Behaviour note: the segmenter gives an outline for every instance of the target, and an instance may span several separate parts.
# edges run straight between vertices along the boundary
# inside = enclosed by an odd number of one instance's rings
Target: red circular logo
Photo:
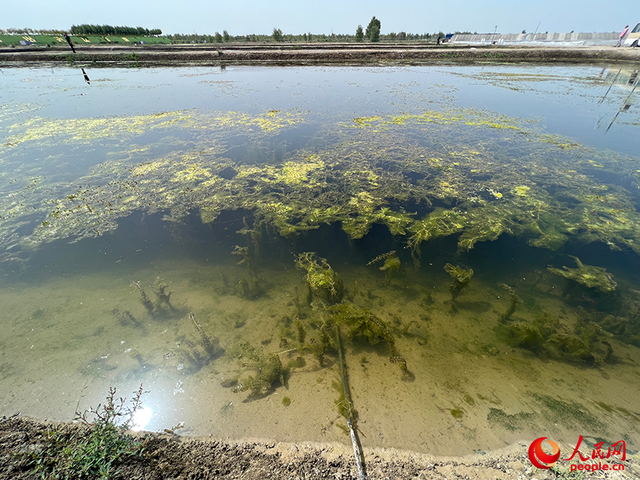
[[[538,468],[543,469],[548,469],[554,466],[560,456],[560,450],[558,445],[554,442],[546,438],[548,437],[542,437],[533,441],[530,446],[528,452],[529,458],[532,464]],[[550,455],[544,452],[542,448],[542,444],[545,440],[553,448],[553,454]]]

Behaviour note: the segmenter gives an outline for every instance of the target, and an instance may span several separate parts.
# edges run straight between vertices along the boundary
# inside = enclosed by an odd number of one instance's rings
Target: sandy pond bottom
[[[147,392],[142,401],[152,416],[144,428],[151,431],[174,430],[177,434],[231,439],[258,438],[287,442],[350,443],[345,420],[338,411],[340,370],[336,353],[328,349],[322,367],[309,347],[300,349],[296,320],[304,326],[305,345],[314,344],[323,313],[305,306],[305,273],[296,268],[290,253],[261,261],[257,273],[261,293],[252,300],[237,296],[239,280],[248,277],[247,268],[230,255],[215,263],[206,258],[156,256],[142,260],[97,261],[92,269],[57,271],[64,260],[52,260],[37,280],[6,276],[0,296],[5,318],[0,346],[0,415],[18,414],[63,421],[72,419],[75,412],[101,403],[111,385],[128,398],[141,382]],[[367,310],[387,324],[399,353],[406,361],[406,373],[390,360],[386,343],[371,345],[361,337],[345,341],[346,363],[363,448],[390,448],[421,453],[456,456],[479,454],[543,436],[574,447],[580,435],[584,436],[583,452],[601,440],[607,446],[624,439],[630,456],[638,450],[640,417],[639,349],[607,337],[614,359],[606,363],[575,363],[537,356],[529,350],[508,345],[499,333],[500,317],[510,308],[509,294],[499,283],[512,285],[520,298],[511,321],[532,320],[542,312],[569,326],[580,320],[581,311],[564,298],[565,280],[524,262],[510,264],[509,271],[478,270],[482,250],[476,260],[476,274],[458,298],[456,312],[451,308],[450,279],[443,267],[450,257],[425,254],[419,271],[403,256],[401,270],[389,279],[376,268],[359,259],[359,253],[328,259],[345,283],[345,300]],[[243,341],[264,354],[276,354],[285,367],[283,386],[277,379],[266,394],[253,396],[237,387],[258,372],[236,352]],[[160,305],[152,315],[144,308],[137,281],[151,301],[155,303],[154,284],[159,276],[169,287],[171,307]],[[491,248],[508,249],[498,242]]]

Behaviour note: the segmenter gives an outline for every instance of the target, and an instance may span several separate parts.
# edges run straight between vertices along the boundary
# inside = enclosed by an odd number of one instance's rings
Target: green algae
[[[473,269],[469,268],[465,269],[465,268],[447,263],[444,268],[447,273],[452,277],[453,281],[450,287],[452,305],[455,309],[456,300],[461,292],[468,284],[474,274]]]
[[[337,325],[342,328],[346,329],[346,333],[345,338],[352,342],[360,339],[365,339],[369,345],[376,345],[382,342],[386,343],[390,357],[397,356],[397,350],[395,346],[395,339],[391,334],[389,328],[386,323],[376,316],[370,311],[350,302],[344,302],[333,306],[326,310],[326,314],[331,323]]]
[[[456,419],[459,419],[463,417],[464,415],[464,411],[461,409],[451,409],[450,412],[452,416]]]
[[[367,265],[368,266],[384,261],[382,266],[378,267],[379,270],[385,272],[385,280],[387,285],[389,284],[393,275],[400,270],[401,265],[401,261],[395,250],[390,252],[380,255],[369,262]]]
[[[49,141],[53,138],[69,143],[94,141],[100,139],[118,139],[122,137],[142,134],[150,130],[168,130],[176,128],[217,128],[232,129],[236,128],[251,129],[257,128],[263,132],[270,132],[302,122],[303,118],[298,114],[289,112],[271,111],[258,115],[250,115],[239,112],[226,112],[216,115],[202,116],[191,110],[171,111],[145,115],[99,118],[84,118],[60,120],[41,117],[35,117],[10,127],[6,146],[15,147],[24,143]]]
[[[407,360],[399,355],[392,329],[371,311],[346,300],[338,299],[335,294],[343,288],[338,276],[324,259],[311,252],[298,255],[297,264],[307,271],[306,283],[314,301],[309,316],[298,316],[292,321],[290,317],[283,318],[281,347],[286,349],[273,353],[266,352],[264,347],[257,349],[247,342],[242,342],[225,352],[226,359],[238,362],[239,369],[222,380],[221,385],[226,388],[233,387],[234,392],[249,392],[247,400],[260,399],[274,392],[277,384],[285,387],[285,378],[306,365],[305,355],[313,355],[321,368],[327,367],[326,356],[339,354],[343,339],[353,348],[359,348],[365,343],[370,346],[384,345],[390,363],[397,364],[405,381],[415,378],[407,367]],[[342,414],[354,407],[342,396],[336,403]],[[294,351],[298,356],[283,364],[280,355],[293,355]],[[294,338],[296,348],[291,348],[285,337]],[[200,332],[201,328],[192,313],[191,319]],[[366,357],[361,357],[361,364],[366,363]],[[296,331],[288,330],[291,325]],[[392,252],[386,256],[393,257]],[[268,345],[271,341],[262,343]]]
[[[613,279],[613,275],[607,272],[605,268],[588,265],[584,265],[577,257],[571,256],[577,264],[577,268],[570,268],[565,266],[561,269],[550,267],[547,270],[552,273],[563,277],[571,281],[576,282],[589,288],[594,288],[605,293],[610,293],[617,289],[617,284]]]
[[[455,210],[449,210],[440,207],[431,212],[423,220],[417,221],[409,228],[410,236],[407,242],[416,266],[420,265],[421,250],[420,248],[422,243],[439,237],[452,235],[461,231],[465,228],[466,220],[466,213]]]
[[[357,133],[341,131],[342,141],[318,149],[290,151],[282,160],[270,158],[264,142],[283,129],[293,128],[305,119],[297,113],[274,111],[255,116],[234,112],[202,115],[196,111],[179,111],[141,117],[88,119],[84,122],[55,122],[39,118],[12,128],[11,145],[45,147],[53,135],[76,148],[98,139],[112,142],[121,150],[75,183],[82,186],[69,192],[67,184],[48,185],[46,179],[37,175],[26,176],[11,186],[12,192],[0,209],[0,236],[4,259],[24,258],[41,244],[61,239],[73,241],[103,235],[118,228],[118,221],[134,212],[163,213],[165,221],[179,223],[195,210],[204,223],[213,224],[223,212],[242,209],[252,214],[254,224],[289,239],[327,224],[338,224],[351,240],[363,239],[375,224],[381,224],[409,248],[415,264],[419,266],[423,245],[441,237],[456,236],[460,253],[473,249],[478,242],[494,241],[504,234],[525,238],[531,246],[557,251],[571,241],[581,245],[600,241],[613,250],[631,249],[640,254],[640,215],[635,209],[632,193],[619,186],[602,183],[588,173],[597,165],[624,171],[631,182],[640,182],[632,161],[582,147],[565,148],[568,140],[548,136],[522,126],[525,122],[484,111],[454,109],[361,119]],[[175,150],[158,157],[153,146],[131,144],[131,140],[150,131],[187,131],[197,146],[185,152],[182,140],[172,140]],[[228,135],[249,135],[264,161],[240,162],[225,157]],[[13,146],[1,147],[9,162],[14,162]],[[394,134],[381,135],[373,130],[377,125]],[[434,142],[416,141],[418,133]],[[447,137],[444,148],[434,140]]]
[[[279,357],[274,354],[269,354],[255,348],[246,342],[242,342],[228,352],[229,357],[237,359],[241,369],[235,378],[234,392],[242,392],[249,391],[248,399],[253,399],[260,398],[270,394],[275,389],[274,385],[277,381],[281,386],[285,385],[285,376],[286,372]]]
[[[487,420],[490,425],[500,427],[512,432],[524,429],[529,425],[535,414],[530,413],[520,412],[516,414],[510,415],[504,412],[503,410],[495,408],[490,408],[487,416]]]
[[[549,420],[554,421],[558,421],[571,422],[583,428],[591,429],[594,431],[601,431],[606,430],[606,425],[594,415],[582,404],[552,397],[552,396],[529,392],[527,394],[546,410]]]
[[[505,312],[500,318],[500,321],[505,322],[510,320],[512,315],[516,312],[517,305],[520,300],[513,288],[503,283],[501,286],[509,293],[510,303],[508,308]]]
[[[560,322],[559,319],[543,312],[539,314],[531,321],[519,319],[503,318],[494,330],[500,339],[509,345],[522,348],[530,351],[542,358],[552,358],[568,362],[583,363],[599,366],[615,362],[613,347],[600,325],[580,321],[573,325]]]
[[[63,121],[39,117],[35,117],[9,128],[10,135],[7,140],[6,146],[15,147],[24,143],[33,142],[40,142],[54,138],[61,139],[66,142],[88,142],[98,139],[117,138],[125,134],[141,134],[150,129],[163,129],[171,126],[182,125],[193,118],[192,114],[186,111],[178,111],[174,112],[165,112],[156,114],[125,117],[68,119]]]
[[[297,266],[307,272],[306,279],[306,284],[310,291],[313,298],[322,301],[328,305],[332,305],[341,301],[344,294],[344,286],[342,281],[336,272],[331,267],[325,259],[318,257],[314,252],[306,252],[298,256],[296,260]]]

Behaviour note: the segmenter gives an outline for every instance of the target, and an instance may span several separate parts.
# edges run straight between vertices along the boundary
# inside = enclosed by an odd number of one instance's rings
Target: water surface
[[[362,444],[452,455],[484,451],[545,435],[574,445],[579,434],[591,442],[626,440],[633,450],[639,438],[640,291],[637,287],[640,247],[638,124],[634,71],[603,67],[255,67],[93,70],[89,86],[78,69],[4,69],[0,78],[2,145],[0,149],[0,230],[1,264],[0,412],[69,421],[76,410],[100,403],[111,385],[127,396],[143,383],[150,430],[173,429],[183,434],[347,442],[345,409],[356,413]],[[337,336],[344,346],[353,404],[342,398]]]

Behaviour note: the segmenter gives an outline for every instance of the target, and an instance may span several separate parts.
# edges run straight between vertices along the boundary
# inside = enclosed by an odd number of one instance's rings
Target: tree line
[[[351,43],[365,41],[362,39],[358,39],[357,35],[349,34],[327,34],[313,33],[291,34],[282,32],[282,30],[276,28],[272,34],[258,34],[232,35],[216,32],[213,34],[182,34],[164,35],[174,43],[266,43],[275,42],[298,43],[320,43],[324,42]],[[402,32],[391,32],[387,34],[380,34],[377,41],[384,42],[411,41],[418,41],[435,42],[438,36],[442,37],[446,36],[442,31],[433,33],[424,33],[420,34],[400,31]]]
[[[149,29],[141,27],[116,26],[106,25],[97,25],[83,24],[81,25],[72,25],[69,33],[76,35],[98,35],[102,36],[107,35],[113,35],[146,36],[161,35],[162,33],[161,29]]]
[[[381,21],[373,16],[365,30],[363,29],[362,25],[358,25],[355,35],[333,34],[331,36],[323,35],[312,35],[311,33],[299,35],[288,35],[283,33],[281,29],[274,28],[270,39],[262,37],[259,41],[267,41],[272,40],[278,42],[295,42],[299,41],[310,42],[324,41],[333,42],[362,42],[366,40],[371,42],[390,41],[405,41],[410,40],[433,41],[438,38],[444,38],[445,34],[441,31],[433,34],[426,33],[422,34],[415,34],[402,31],[397,33],[391,32],[385,35],[381,34]],[[254,41],[252,36],[246,36],[246,41]],[[472,33],[470,32],[455,32],[458,33]]]
[[[282,42],[297,43],[335,42],[340,43],[363,42],[393,42],[418,41],[435,42],[438,37],[445,38],[443,31],[432,33],[391,32],[383,34],[381,30],[382,26],[380,21],[374,15],[365,29],[359,24],[354,34],[314,34],[310,32],[299,34],[287,34],[278,28],[274,28],[271,34],[260,34],[230,35],[227,30],[210,34],[182,34],[164,35],[173,43],[229,43],[233,42],[252,43]],[[84,24],[71,26],[70,33],[78,35],[119,35],[140,36],[161,35],[162,31],[158,29],[148,29],[141,27],[134,27]],[[60,34],[65,32],[57,30],[37,30],[26,28],[24,29],[14,29],[0,30],[0,33],[17,34]],[[473,33],[456,31],[455,33]]]

